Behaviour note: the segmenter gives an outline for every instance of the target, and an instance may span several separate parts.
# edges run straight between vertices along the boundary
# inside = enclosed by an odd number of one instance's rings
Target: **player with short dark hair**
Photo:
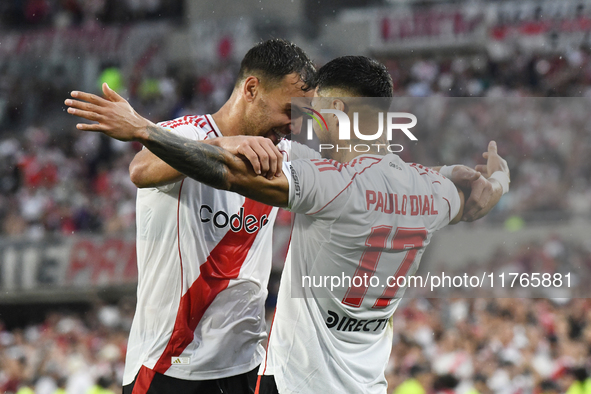
[[[255,76],[261,79],[263,85],[267,86],[280,83],[286,75],[297,73],[303,83],[301,90],[308,91],[314,87],[315,69],[311,61],[302,49],[294,44],[282,39],[274,39],[257,44],[251,48],[243,58],[235,85],[237,88],[248,76]]]
[[[255,171],[272,176],[271,166],[277,168],[277,151],[270,149],[272,143],[277,144],[290,133],[291,121],[291,97],[299,97],[311,93],[315,85],[315,70],[314,66],[303,50],[294,44],[282,39],[272,39],[257,44],[247,52],[242,62],[231,97],[214,115],[188,116],[160,123],[161,126],[181,130],[207,124],[208,143],[217,144],[213,136],[254,136],[267,137],[262,146],[255,144],[249,147],[250,140],[236,139],[233,143],[254,165]],[[185,176],[165,163],[146,149],[137,154],[130,166],[130,176],[135,185],[141,188],[156,187],[179,181]],[[259,157],[264,159],[259,166],[257,161]]]
[[[385,98],[393,96],[393,86],[392,79],[386,67],[382,64],[373,59],[363,56],[344,56],[335,61],[331,61],[322,67],[322,73],[318,73],[316,78],[317,94],[326,97],[338,97],[331,89],[345,90],[353,97],[383,97]]]

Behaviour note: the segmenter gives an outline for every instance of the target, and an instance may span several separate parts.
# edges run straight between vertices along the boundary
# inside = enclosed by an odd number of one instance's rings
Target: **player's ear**
[[[342,100],[338,99],[334,99],[333,101],[332,99],[331,107],[337,110],[345,112],[345,104]]]
[[[246,102],[251,102],[255,99],[258,94],[260,87],[260,81],[257,77],[253,76],[248,76],[245,80],[242,86],[242,93],[243,97],[248,101]]]
[[[344,102],[342,100],[338,99],[334,99],[331,104],[331,107],[335,109],[346,113],[346,106]],[[335,117],[336,124],[338,127],[339,123],[339,119],[338,116],[334,115],[333,116]]]

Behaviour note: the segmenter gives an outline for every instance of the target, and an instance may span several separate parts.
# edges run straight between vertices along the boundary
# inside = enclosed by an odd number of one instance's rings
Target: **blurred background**
[[[578,97],[584,104],[591,99],[591,1],[567,1],[251,0],[1,0],[0,15],[0,393],[74,394],[119,392],[128,332],[134,312],[137,274],[135,255],[135,187],[129,180],[128,165],[140,146],[77,132],[62,103],[72,89],[97,92],[104,81],[129,100],[139,113],[157,122],[184,115],[216,112],[230,94],[242,55],[257,41],[280,36],[301,46],[319,66],[339,55],[363,54],[377,58],[390,69],[396,96],[507,97]],[[591,302],[587,299],[496,299],[408,299],[395,314],[393,352],[388,370],[389,392],[400,394],[443,393],[474,394],[591,393]],[[448,264],[460,261],[486,266],[506,266],[516,273],[534,266],[551,273],[574,266],[582,276],[591,272],[591,123],[581,120],[588,115],[583,107],[556,115],[556,121],[539,122],[536,116],[521,116],[510,131],[496,136],[500,154],[508,160],[512,175],[512,190],[491,214],[478,222],[460,225],[436,235],[422,262]],[[483,129],[462,128],[421,139],[404,151],[404,159],[430,165],[479,163],[490,136]],[[269,288],[268,311],[271,318],[289,235],[290,215],[283,211],[278,218],[274,244],[274,267]]]

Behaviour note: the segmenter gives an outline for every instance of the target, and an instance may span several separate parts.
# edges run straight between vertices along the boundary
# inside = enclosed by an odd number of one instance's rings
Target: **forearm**
[[[286,177],[282,175],[270,180],[262,176],[257,176],[251,166],[233,154],[222,148],[201,142],[183,138],[155,125],[148,125],[136,139],[147,147],[150,151],[179,172],[204,184],[219,189],[233,191],[253,200],[270,205],[283,207],[287,206],[289,191],[289,185]]]
[[[155,155],[148,149],[144,149],[138,152],[130,164],[129,168],[130,178],[133,183],[139,188],[149,188],[162,186],[177,182],[184,178],[185,176],[170,166]]]
[[[174,134],[159,126],[151,125],[146,128],[146,133],[138,140],[157,156],[176,170],[200,182],[212,187],[225,190],[229,190],[231,186],[229,179],[230,175],[229,166],[235,160],[241,160],[221,148],[196,141],[189,140]]]

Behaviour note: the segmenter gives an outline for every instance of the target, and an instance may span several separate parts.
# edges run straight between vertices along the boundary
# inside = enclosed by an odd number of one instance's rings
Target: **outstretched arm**
[[[178,136],[140,116],[128,103],[104,84],[103,90],[109,101],[95,95],[82,92],[72,92],[72,97],[79,100],[66,100],[65,104],[69,106],[68,113],[93,121],[99,122],[94,124],[79,123],[77,129],[88,131],[99,131],[111,137],[124,141],[136,140],[143,144],[153,153],[179,172],[209,186],[239,193],[249,198],[271,205],[286,207],[288,202],[288,182],[283,173],[270,180],[262,176],[258,176],[249,164],[222,148],[201,142],[191,140]]]
[[[72,96],[86,101],[67,100],[65,104],[71,107],[68,112],[88,119],[104,123],[108,120],[112,131],[134,132],[148,124],[152,124],[134,111],[127,101],[120,96],[105,83],[103,87],[104,98],[81,92],[72,92]],[[270,140],[262,137],[256,137],[234,136],[221,139],[214,138],[203,142],[216,146],[222,147],[235,155],[242,156],[249,160],[256,173],[270,179],[281,174],[283,156]],[[138,188],[155,187],[179,181],[186,176],[179,172],[148,150],[139,151],[130,164],[129,170],[132,181]],[[84,125],[80,125],[79,129],[93,131],[104,131],[101,129],[89,129]],[[124,132],[120,137],[126,137]]]
[[[270,139],[264,137],[242,136],[233,136],[205,140],[201,142],[223,148],[236,156],[247,158],[256,173],[270,179],[281,174],[283,158],[282,154]],[[136,154],[129,167],[130,179],[139,188],[156,187],[176,182],[186,177],[146,148]]]
[[[508,190],[510,181],[510,172],[507,162],[497,153],[497,145],[495,141],[490,141],[486,152],[483,153],[483,157],[487,160],[487,165],[476,165],[476,170],[480,172],[486,180],[486,183],[482,182],[475,188],[473,187],[471,193],[476,195],[468,210],[464,215],[463,221],[472,221],[481,218],[490,212]]]
[[[146,127],[146,133],[136,139],[143,144],[152,152],[178,171],[211,187],[236,192],[254,200],[271,205],[286,207],[288,202],[288,182],[283,174],[270,180],[255,173],[250,164],[222,148],[196,141],[189,140],[173,134],[163,128],[153,125]]]
[[[215,138],[202,141],[204,143],[223,148],[236,156],[246,158],[251,164],[255,172],[270,179],[281,174],[283,158],[282,154],[270,139],[264,137],[242,136],[233,136],[229,137]],[[155,187],[173,183],[182,179],[186,176],[179,172],[146,148],[136,154],[129,167],[130,177],[132,181],[138,188]]]

